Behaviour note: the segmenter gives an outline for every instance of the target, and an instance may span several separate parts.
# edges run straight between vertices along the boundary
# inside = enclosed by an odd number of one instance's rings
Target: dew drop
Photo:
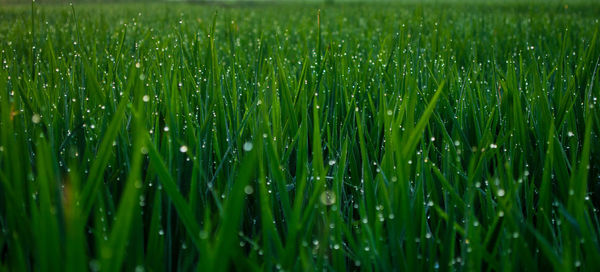
[[[503,197],[505,194],[505,190],[503,189],[498,189],[497,194],[499,197]]]
[[[186,145],[182,145],[179,150],[181,153],[186,153],[188,151],[188,147]]]
[[[33,115],[31,120],[33,120],[31,121],[35,124],[38,124],[41,120],[41,119],[40,115],[36,113],[36,114]]]
[[[252,150],[253,148],[253,143],[249,141],[247,142],[245,142],[243,146],[244,151],[248,152]]]
[[[320,199],[321,203],[328,206],[334,204],[336,200],[336,196],[334,192],[329,190],[327,190],[322,193],[321,192]]]

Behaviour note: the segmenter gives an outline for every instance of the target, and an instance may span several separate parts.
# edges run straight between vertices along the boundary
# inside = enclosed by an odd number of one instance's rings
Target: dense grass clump
[[[166,5],[41,5],[0,7],[0,267],[2,271],[49,270],[53,271],[272,270],[377,270],[596,271],[600,269],[598,205],[600,201],[600,126],[599,23],[600,4],[564,4],[546,6],[513,4],[367,5],[309,6],[305,5],[245,6]]]

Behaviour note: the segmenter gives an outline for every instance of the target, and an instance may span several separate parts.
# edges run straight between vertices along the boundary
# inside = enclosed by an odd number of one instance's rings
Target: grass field
[[[160,271],[167,270],[230,271],[335,271],[354,270],[437,271],[459,270],[476,271],[599,271],[600,139],[599,4],[556,2],[549,4],[342,4],[338,5],[294,4],[197,5],[181,4],[43,5],[4,5],[0,11],[0,271]]]

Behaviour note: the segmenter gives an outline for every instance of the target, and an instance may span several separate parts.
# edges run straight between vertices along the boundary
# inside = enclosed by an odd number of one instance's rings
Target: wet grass
[[[168,4],[0,6],[0,270],[101,271],[227,270],[373,270],[598,271],[600,264],[598,205],[600,198],[599,122],[599,4],[549,5],[485,4],[340,5],[336,6],[297,5],[222,7]]]

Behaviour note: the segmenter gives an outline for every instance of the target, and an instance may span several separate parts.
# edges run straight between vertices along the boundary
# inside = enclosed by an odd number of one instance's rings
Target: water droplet
[[[248,141],[244,143],[243,147],[244,151],[248,152],[252,150],[253,148],[253,143],[249,141]]]
[[[497,194],[499,197],[503,197],[505,194],[505,190],[503,189],[498,189]]]
[[[334,192],[329,190],[327,190],[322,193],[321,194],[320,199],[322,204],[329,206],[334,204],[336,200],[336,196]]]
[[[248,185],[246,185],[244,189],[244,194],[245,192],[248,196],[249,195],[253,194],[254,190],[252,186]]]
[[[180,150],[181,153],[186,153],[188,151],[188,147],[186,145],[182,145],[179,150]]]
[[[91,260],[89,263],[89,267],[91,271],[99,271],[100,269],[100,263],[96,260]]]
[[[32,121],[34,124],[38,124],[41,120],[41,119],[40,115],[36,113],[36,115],[35,113],[32,117]]]

